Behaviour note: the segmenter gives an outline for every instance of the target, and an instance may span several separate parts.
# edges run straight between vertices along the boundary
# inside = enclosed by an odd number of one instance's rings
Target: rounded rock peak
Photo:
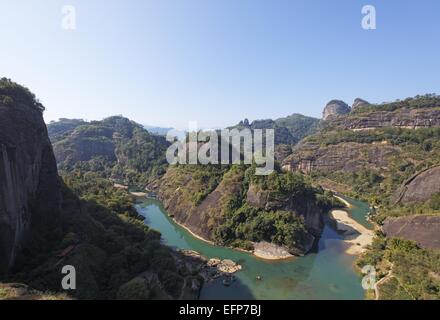
[[[360,107],[365,106],[370,104],[369,102],[361,98],[356,98],[353,103],[352,106],[352,110],[354,110]]]
[[[347,114],[351,112],[351,110],[350,106],[343,101],[339,100],[333,100],[328,103],[324,109],[323,114],[323,120],[327,120],[333,117],[337,117],[338,116]]]

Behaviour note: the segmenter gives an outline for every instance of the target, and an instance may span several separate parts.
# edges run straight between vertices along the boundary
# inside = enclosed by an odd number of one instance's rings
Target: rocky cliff
[[[416,109],[402,108],[394,111],[383,111],[381,110],[363,113],[355,113],[348,116],[333,119],[332,126],[339,127],[342,129],[359,130],[368,130],[387,127],[394,127],[412,129],[436,127],[440,126],[440,109],[424,108]]]
[[[365,100],[360,98],[356,98],[353,103],[352,106],[352,111],[353,111],[361,107],[368,106],[370,104],[369,102]]]
[[[21,243],[30,227],[41,224],[50,223],[56,220],[60,205],[59,180],[55,160],[41,111],[35,108],[32,104],[24,103],[17,99],[12,99],[6,104],[0,102],[0,274],[7,272],[13,264]]]
[[[323,120],[327,120],[337,118],[338,116],[345,115],[349,113],[350,113],[351,109],[346,103],[340,100],[331,100],[325,107],[323,113]]]
[[[422,171],[417,173],[408,179],[402,186],[395,194],[393,198],[393,202],[397,204],[398,203],[408,204],[411,203],[422,203],[429,200],[433,194],[440,193],[440,166],[436,166]]]
[[[318,144],[306,143],[300,145],[294,150],[292,155],[284,161],[283,168],[290,171],[297,171],[305,173],[312,173],[316,171],[327,172],[331,172],[339,170],[346,172],[355,172],[362,168],[386,168],[389,164],[391,158],[394,158],[400,154],[400,148],[398,147],[383,143],[375,144],[371,144],[350,142],[332,145],[322,146]]]
[[[388,237],[398,238],[415,241],[420,247],[431,249],[440,249],[440,216],[417,215],[408,217],[390,218],[386,219],[382,228],[385,235]]]
[[[266,241],[270,242],[277,237],[281,238],[289,234],[296,243],[289,248],[292,254],[301,255],[310,250],[316,238],[320,236],[324,225],[323,219],[325,211],[329,209],[324,203],[317,200],[322,194],[318,195],[319,191],[310,187],[297,177],[282,174],[263,178],[259,181],[250,174],[252,168],[232,167],[216,168],[205,166],[171,166],[163,177],[155,184],[149,186],[157,191],[158,196],[171,216],[178,222],[197,235],[220,244],[233,246],[239,241],[247,241],[251,242]]]
[[[169,144],[164,137],[151,134],[139,124],[121,116],[113,116],[100,121],[85,122],[80,120],[61,119],[57,122],[53,122],[48,125],[49,131],[52,135],[50,137],[54,147],[54,151],[59,169],[69,171],[80,168],[92,171],[99,171],[108,178],[117,180],[127,184],[144,184],[149,178],[154,178],[164,173],[167,163],[165,157],[165,153]]]

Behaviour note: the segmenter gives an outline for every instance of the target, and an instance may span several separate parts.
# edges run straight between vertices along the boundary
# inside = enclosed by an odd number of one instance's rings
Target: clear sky
[[[335,97],[350,103],[358,96],[375,103],[427,93],[440,92],[440,0],[302,0],[150,0],[68,0],[7,0],[0,0],[0,74],[30,88],[46,106],[45,119],[49,121],[60,117],[94,119],[121,114],[141,123],[167,127],[186,128],[188,121],[198,120],[200,126],[206,128],[231,125],[246,117],[250,119],[275,118],[297,113],[319,117],[326,103]],[[362,6],[373,4],[377,11],[377,30],[361,29]],[[76,30],[64,30],[61,26],[63,5],[73,5],[76,10]]]

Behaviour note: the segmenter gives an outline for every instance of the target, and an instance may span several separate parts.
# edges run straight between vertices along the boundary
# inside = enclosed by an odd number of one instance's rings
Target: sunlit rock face
[[[419,203],[423,203],[431,199],[434,194],[440,193],[440,166],[436,166],[423,171],[416,174],[411,177],[397,190],[392,199],[394,203],[401,203],[408,204]]]
[[[365,100],[360,98],[356,98],[353,103],[352,106],[352,110],[355,110],[359,108],[364,106],[368,106],[370,104],[369,102]]]
[[[351,108],[344,102],[340,100],[333,100],[328,103],[324,109],[323,114],[323,120],[327,120],[343,115],[347,114],[351,112]]]
[[[50,224],[55,221],[59,211],[61,199],[60,192],[60,183],[56,168],[56,164],[41,111],[21,103],[5,105],[0,102],[0,274],[7,272],[13,265],[22,241],[32,226],[42,224]]]
[[[440,249],[440,239],[438,235],[440,234],[440,217],[436,216],[422,215],[413,215],[415,216],[410,216],[394,218],[387,218],[384,223],[382,230],[387,237],[391,237],[414,241],[421,247],[431,249]]]

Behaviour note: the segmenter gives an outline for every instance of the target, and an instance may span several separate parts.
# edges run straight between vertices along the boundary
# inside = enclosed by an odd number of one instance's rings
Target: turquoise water
[[[161,232],[164,243],[169,246],[177,248],[194,250],[210,258],[218,257],[231,259],[243,266],[243,270],[236,273],[237,279],[230,287],[223,286],[220,279],[205,284],[201,293],[200,299],[364,299],[364,291],[361,286],[361,277],[354,271],[353,264],[355,257],[345,254],[345,245],[338,234],[329,227],[325,227],[322,237],[313,252],[303,257],[296,257],[286,260],[272,262],[260,259],[248,253],[212,245],[194,237],[187,231],[172,221],[159,201],[153,200],[148,200],[137,206],[138,211],[146,218],[145,223],[152,228]],[[369,207],[364,203],[347,199],[353,206],[350,211],[354,219],[361,223],[366,223],[366,217]],[[258,275],[263,280],[255,280]]]
[[[371,229],[373,228],[373,226],[366,218],[371,209],[368,203],[359,200],[353,199],[339,194],[337,195],[351,204],[350,208],[346,209],[352,218],[361,224],[365,227]]]

